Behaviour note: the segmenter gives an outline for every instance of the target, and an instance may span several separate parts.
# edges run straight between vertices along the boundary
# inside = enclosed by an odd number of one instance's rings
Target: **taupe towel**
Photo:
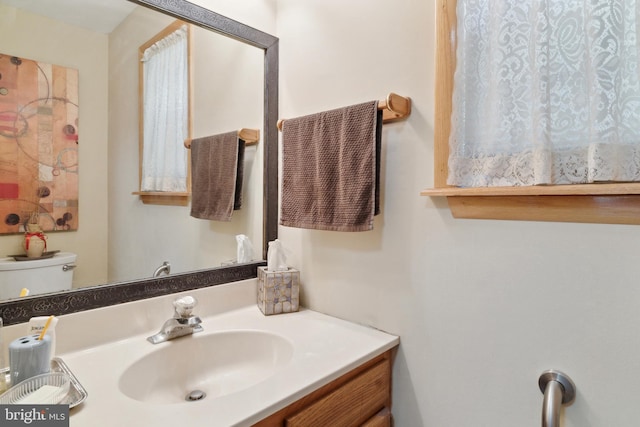
[[[292,227],[339,231],[364,231],[373,229],[373,216],[379,212],[379,159],[382,118],[377,108],[377,100],[366,103],[287,120],[283,124],[283,176],[282,185],[281,224]]]
[[[238,138],[237,131],[191,140],[191,169],[192,183],[191,216],[202,219],[222,221],[231,221],[232,211],[241,207],[242,199],[243,164],[244,160],[244,141]]]

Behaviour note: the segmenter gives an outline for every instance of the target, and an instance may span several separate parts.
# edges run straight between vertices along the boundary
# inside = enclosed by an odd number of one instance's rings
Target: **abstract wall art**
[[[0,234],[23,233],[28,222],[38,222],[43,231],[66,230],[76,230],[78,226],[78,114],[78,70],[0,53]]]

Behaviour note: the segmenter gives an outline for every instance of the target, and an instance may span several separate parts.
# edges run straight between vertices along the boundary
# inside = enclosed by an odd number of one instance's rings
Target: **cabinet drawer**
[[[391,427],[391,411],[387,408],[385,408],[379,412],[372,417],[364,423],[361,427]]]
[[[384,359],[345,384],[294,415],[287,417],[284,426],[293,427],[325,426],[340,427],[348,427],[361,425],[387,405],[390,394],[390,360]]]

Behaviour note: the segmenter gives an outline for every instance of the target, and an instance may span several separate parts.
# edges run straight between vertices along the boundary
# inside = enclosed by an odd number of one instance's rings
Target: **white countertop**
[[[294,344],[291,361],[280,372],[249,388],[224,396],[208,398],[195,402],[183,402],[172,404],[155,404],[139,402],[123,394],[118,387],[119,378],[128,366],[140,358],[158,349],[166,343],[154,345],[146,341],[146,337],[160,329],[161,324],[154,330],[59,354],[88,392],[88,400],[71,410],[70,423],[71,427],[154,426],[249,426],[266,417],[361,364],[399,344],[399,338],[374,329],[327,316],[310,310],[265,317],[254,303],[202,317],[204,331],[194,336],[234,330],[267,331],[281,336]],[[110,328],[125,320],[120,316],[99,327]],[[174,363],[189,363],[189,355],[185,353],[184,360],[175,360]],[[192,339],[188,337],[174,340],[171,345],[178,345],[181,339]]]

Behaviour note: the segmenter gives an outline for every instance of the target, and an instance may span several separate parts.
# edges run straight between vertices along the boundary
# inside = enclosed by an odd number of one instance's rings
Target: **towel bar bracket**
[[[384,100],[379,103],[379,107],[383,112],[383,122],[390,122],[408,117],[411,112],[411,98],[401,96],[394,93],[389,93],[385,100]]]

